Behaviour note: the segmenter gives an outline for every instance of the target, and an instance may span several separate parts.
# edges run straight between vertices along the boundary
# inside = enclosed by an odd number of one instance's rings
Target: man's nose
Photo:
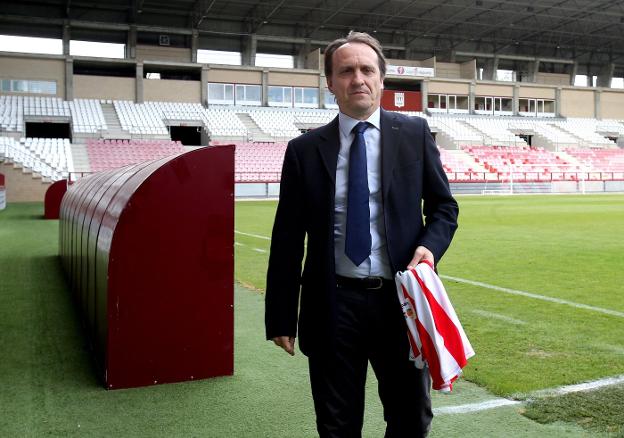
[[[363,74],[358,70],[357,69],[354,73],[353,78],[353,82],[357,84],[361,84],[364,83],[363,77],[364,78]]]

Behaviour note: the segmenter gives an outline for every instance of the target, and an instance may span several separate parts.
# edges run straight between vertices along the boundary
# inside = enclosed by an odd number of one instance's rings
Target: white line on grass
[[[539,390],[529,394],[527,400],[552,396],[558,396],[571,393],[594,390],[610,386],[624,383],[624,375],[616,376],[573,385],[569,385],[551,389]],[[462,414],[482,411],[507,406],[517,405],[525,402],[522,401],[503,398],[495,398],[486,401],[461,405],[440,407],[432,409],[435,415],[456,414]]]
[[[255,234],[242,232],[241,231],[235,230],[235,233],[238,234],[246,236],[253,237],[264,240],[271,240],[271,238],[269,237]]]
[[[577,384],[564,386],[557,388],[541,390],[532,393],[531,398],[562,395],[577,392],[594,390],[605,387],[624,383],[624,375],[620,375],[618,376],[610,377],[593,381]]]
[[[433,410],[434,415],[455,414],[462,414],[474,412],[477,412],[500,407],[521,404],[522,402],[516,400],[512,400],[501,398],[489,400],[481,402],[461,405],[453,406],[447,406],[435,408]]]
[[[622,355],[624,355],[624,347],[616,345],[604,344],[592,344],[592,346],[601,350],[610,352]]]
[[[470,312],[477,315],[482,316],[486,318],[496,319],[505,322],[516,325],[526,325],[527,322],[504,315],[500,314],[479,309],[471,309]]]
[[[261,253],[267,253],[267,250],[266,250],[259,248],[254,247],[250,247],[247,245],[239,242],[235,242],[236,247],[237,246],[241,246],[248,247],[252,250]]]
[[[570,306],[576,308],[588,310],[605,314],[622,318],[624,318],[624,312],[617,311],[584,304],[547,296],[532,293],[524,291],[511,289],[497,286],[481,282],[445,275],[440,275],[441,278],[462,283],[494,290],[514,295],[522,296],[531,298]]]

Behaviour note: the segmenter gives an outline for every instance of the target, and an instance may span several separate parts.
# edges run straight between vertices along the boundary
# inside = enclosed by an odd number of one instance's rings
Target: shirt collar
[[[356,124],[360,122],[361,120],[354,119],[351,117],[339,111],[339,128],[342,136],[348,137],[351,133]],[[380,131],[380,108],[378,107],[370,117],[366,121],[372,125]]]

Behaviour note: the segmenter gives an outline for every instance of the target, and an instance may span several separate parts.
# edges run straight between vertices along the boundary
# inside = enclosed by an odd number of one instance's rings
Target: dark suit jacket
[[[273,229],[267,279],[265,323],[267,340],[277,336],[294,336],[298,333],[300,350],[307,355],[313,354],[333,339],[332,332],[335,288],[334,217],[335,177],[340,144],[337,116],[332,122],[290,141],[285,154],[280,189],[280,197]],[[450,192],[435,143],[425,120],[381,110],[382,195],[388,254],[393,273],[407,268],[417,246],[423,245],[432,251],[437,263],[448,248],[457,225],[458,207]],[[303,273],[302,266],[306,234],[307,248]]]

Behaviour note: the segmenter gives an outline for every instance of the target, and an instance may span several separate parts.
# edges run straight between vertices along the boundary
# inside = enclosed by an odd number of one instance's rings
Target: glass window
[[[236,84],[236,105],[261,105],[261,86],[257,85]]]
[[[234,103],[234,88],[233,84],[225,84],[224,89],[224,96],[226,101]]]
[[[30,93],[49,94],[56,94],[56,83],[51,81],[29,81],[28,88]]]
[[[215,84],[211,83],[208,85],[209,89],[209,100],[223,100],[224,98],[224,88],[223,84]]]
[[[305,87],[307,88],[299,87],[294,87],[294,100],[295,106],[300,107],[309,107],[318,108],[318,88],[313,88]]]
[[[329,108],[333,109],[338,108],[338,106],[336,102],[335,97],[330,91],[329,89],[324,89],[324,104],[325,108]]]
[[[234,85],[232,84],[210,83],[208,85],[208,104],[223,104],[234,105],[234,100],[233,91]]]
[[[6,92],[10,92],[11,90],[11,81],[9,80],[3,79],[1,82],[1,91]]]
[[[14,92],[19,92],[24,93],[28,92],[28,89],[26,81],[22,80],[14,80],[12,81],[13,87],[12,87]]]
[[[283,106],[288,107],[292,106],[292,93],[293,91],[291,87],[269,86],[268,89],[268,102],[269,106]],[[295,92],[295,98],[297,96]]]

